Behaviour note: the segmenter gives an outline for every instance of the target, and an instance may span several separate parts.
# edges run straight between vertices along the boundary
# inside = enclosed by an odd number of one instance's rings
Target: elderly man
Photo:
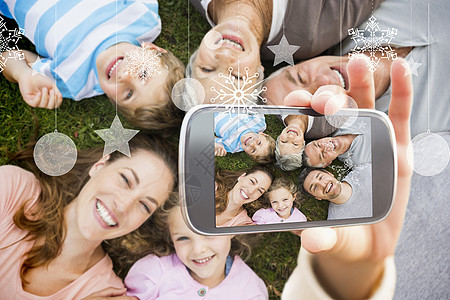
[[[302,164],[309,167],[323,168],[329,165],[336,157],[349,167],[360,165],[366,163],[371,163],[371,148],[370,119],[357,118],[355,122],[351,126],[340,128],[334,133],[332,137],[328,137],[313,141],[307,144],[304,151]]]
[[[319,200],[330,200],[327,220],[366,217],[372,217],[372,193],[371,170],[371,164],[367,163],[354,168],[342,181],[337,180],[333,174],[323,169],[319,169],[305,168],[301,173],[299,177],[299,186],[303,192],[311,195]]]

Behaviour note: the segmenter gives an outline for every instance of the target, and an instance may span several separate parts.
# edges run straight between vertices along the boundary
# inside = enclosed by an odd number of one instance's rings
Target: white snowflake
[[[374,72],[377,68],[381,59],[394,60],[397,56],[394,49],[390,45],[391,41],[397,34],[397,29],[391,28],[380,30],[379,23],[373,15],[368,20],[367,25],[365,29],[353,28],[349,29],[348,32],[352,39],[356,44],[349,54],[349,58],[352,59],[365,52],[369,54],[369,60],[368,64],[370,71]],[[375,55],[379,53],[379,58]]]
[[[26,59],[24,53],[18,48],[17,44],[21,37],[23,36],[24,30],[15,28],[14,30],[10,30],[6,27],[6,23],[0,15],[0,53],[8,52],[8,54],[4,56],[0,55],[0,72],[2,72],[5,66],[8,59],[11,58],[18,60]]]
[[[217,100],[224,101],[220,104],[227,106],[227,112],[240,114],[242,113],[247,114],[256,112],[252,111],[252,107],[258,105],[259,100],[265,103],[267,100],[260,94],[268,89],[267,88],[257,89],[260,82],[257,78],[261,75],[258,72],[250,76],[248,67],[244,68],[245,75],[239,78],[240,73],[238,69],[238,77],[232,74],[234,68],[230,67],[228,69],[229,72],[227,76],[220,72],[217,77],[225,79],[225,84],[222,83],[214,79],[212,79],[216,84],[222,87],[218,89],[214,86],[209,89],[218,95],[210,99],[211,103],[215,103]]]
[[[157,53],[155,50],[144,47],[141,47],[130,51],[126,51],[125,56],[126,65],[126,69],[125,74],[137,79],[141,80],[142,83],[146,83],[149,79],[157,75],[161,74],[161,60],[159,56],[162,53]]]

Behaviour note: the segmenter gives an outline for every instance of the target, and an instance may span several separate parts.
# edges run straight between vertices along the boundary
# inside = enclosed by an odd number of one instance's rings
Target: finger
[[[374,84],[373,73],[369,70],[368,63],[368,57],[364,55],[360,58],[350,60],[347,66],[347,70],[349,79],[349,94],[357,103],[359,108],[374,109],[375,97],[375,89]]]
[[[413,92],[411,74],[408,64],[404,59],[397,59],[392,63],[391,70],[391,78],[392,94],[389,109],[389,117],[394,126],[397,142],[397,143],[407,145],[410,141],[410,116],[413,97]]]
[[[313,96],[311,103],[311,107],[317,112],[323,114],[333,114],[337,112],[342,108],[345,108],[347,103],[346,91],[340,87],[335,85],[328,85],[319,87]],[[345,97],[340,97],[339,95],[343,95]]]
[[[62,94],[58,91],[57,90],[57,95],[56,108],[58,108],[62,103]]]
[[[25,95],[24,100],[29,106],[33,107],[37,107],[40,101],[41,96],[41,92],[37,92],[33,97],[32,95],[26,96]]]
[[[287,95],[284,100],[284,105],[288,106],[305,107],[310,107],[311,103],[312,95],[308,92],[304,90],[295,90]]]
[[[48,89],[45,87],[43,88],[42,89],[41,98],[39,104],[38,102],[38,107],[42,108],[46,108],[48,103],[49,97],[48,93]]]
[[[389,233],[389,235],[385,235],[383,239],[379,244],[388,243],[395,246],[390,249],[393,254],[402,227],[408,201],[409,197],[412,170],[406,159],[407,149],[410,139],[410,115],[413,98],[412,82],[408,64],[402,59],[397,59],[392,63],[391,70],[391,78],[392,92],[391,101],[389,109],[389,117],[393,124],[397,142],[398,160],[398,171],[397,188],[394,205],[388,217],[382,222],[376,225],[376,227]]]
[[[346,261],[350,262],[367,259],[367,257],[370,253],[371,240],[372,236],[369,226],[352,226],[354,227],[338,228],[313,228],[304,230],[301,235],[301,242],[303,247],[311,253],[326,253],[342,261]]]
[[[55,92],[52,88],[49,92],[49,98],[46,108],[50,109],[54,109],[55,107],[56,100],[55,93]]]

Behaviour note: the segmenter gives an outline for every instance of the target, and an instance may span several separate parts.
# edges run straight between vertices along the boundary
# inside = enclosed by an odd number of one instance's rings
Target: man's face
[[[193,62],[192,69],[192,77],[200,81],[205,90],[205,98],[204,103],[211,103],[220,104],[232,99],[233,90],[241,88],[244,84],[244,77],[252,76],[262,71],[259,52],[260,51],[258,43],[252,32],[243,22],[239,26],[231,20],[219,24],[209,32],[221,33],[216,36],[209,33],[203,39],[199,47],[197,56]],[[251,84],[245,88],[248,88],[253,85],[262,78],[253,78]],[[217,97],[220,90],[224,90],[227,95]],[[234,97],[240,97],[240,95],[234,95]],[[217,92],[210,89],[214,88]]]
[[[339,196],[341,192],[341,182],[336,179],[331,173],[324,171],[318,170],[314,170],[309,173],[306,178],[303,184],[304,189],[310,194],[319,200],[328,200],[333,199]]]
[[[269,150],[269,147],[270,143],[267,134],[250,132],[241,136],[240,140],[243,149],[248,155],[253,157],[267,155]]]
[[[321,56],[279,70],[275,76],[267,80],[265,84],[267,90],[264,95],[267,100],[267,104],[279,105],[283,105],[285,97],[291,92],[295,90],[305,90],[314,94],[318,88],[324,85],[336,85],[344,88],[348,88],[348,76],[346,68],[349,60],[348,56]]]
[[[347,143],[345,143],[345,139],[342,138],[342,136],[338,136],[334,137],[328,137],[313,141],[307,144],[305,148],[304,152],[308,158],[308,165],[312,167],[324,167],[328,165],[335,159],[340,155],[344,153],[348,147]]]
[[[300,127],[296,125],[290,125],[285,127],[281,133],[278,138],[278,148],[282,157],[289,154],[295,154],[300,152],[303,146],[304,140],[304,134]]]

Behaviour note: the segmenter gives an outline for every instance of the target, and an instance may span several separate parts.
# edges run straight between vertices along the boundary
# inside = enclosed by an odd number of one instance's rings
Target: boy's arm
[[[52,109],[60,106],[62,100],[62,96],[52,79],[49,78],[39,73],[33,74],[33,70],[30,66],[38,59],[38,55],[29,51],[22,50],[25,55],[25,60],[21,60],[9,59],[6,63],[3,73],[6,79],[14,83],[19,83],[19,88],[25,102],[32,107],[36,107]],[[2,56],[6,57],[9,52],[3,52]]]

